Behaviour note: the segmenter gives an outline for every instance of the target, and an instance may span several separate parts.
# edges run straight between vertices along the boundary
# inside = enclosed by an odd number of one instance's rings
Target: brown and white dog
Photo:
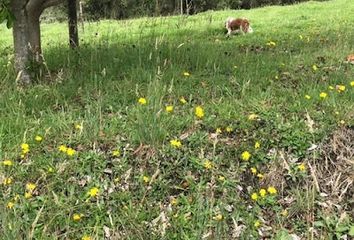
[[[232,34],[241,33],[243,34],[248,33],[252,33],[253,31],[252,27],[251,27],[248,19],[246,18],[234,18],[230,17],[226,20],[225,25],[226,30],[227,28],[227,36],[229,36]]]

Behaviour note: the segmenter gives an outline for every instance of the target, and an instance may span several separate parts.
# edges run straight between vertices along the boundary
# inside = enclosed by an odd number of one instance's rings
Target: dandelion
[[[260,227],[261,223],[259,220],[256,220],[254,223],[254,227],[256,228]]]
[[[180,141],[176,139],[172,139],[174,140],[170,140],[170,145],[176,148],[180,148],[182,145],[181,141]]]
[[[79,130],[83,130],[83,125],[81,124],[75,124],[75,129]]]
[[[251,195],[251,199],[255,201],[257,201],[258,197],[258,194],[256,193],[254,193]]]
[[[320,96],[321,99],[325,99],[328,95],[327,93],[323,92],[321,92],[319,96]]]
[[[267,189],[270,194],[274,194],[274,196],[277,192],[276,188],[271,186],[269,187],[267,188],[269,189]]]
[[[43,137],[38,135],[35,137],[35,141],[40,142],[43,140]]]
[[[266,45],[270,47],[275,47],[276,45],[276,43],[272,41],[269,41]]]
[[[342,125],[346,124],[345,123],[345,121],[344,120],[340,120],[339,124],[340,123]]]
[[[112,151],[112,156],[115,157],[119,157],[120,156],[120,152],[117,148],[116,150]]]
[[[54,171],[55,170],[51,167],[48,168],[48,173],[53,173]]]
[[[142,105],[146,105],[147,103],[147,102],[146,98],[142,98],[142,97],[138,99],[138,103]]]
[[[33,192],[33,190],[37,187],[36,184],[32,183],[28,183],[26,184],[26,188],[29,192]]]
[[[310,100],[311,98],[311,96],[309,95],[305,95],[305,99]]]
[[[182,104],[186,104],[187,102],[185,98],[183,97],[182,96],[179,100]]]
[[[208,169],[208,170],[212,168],[213,168],[213,163],[211,161],[207,160],[205,160],[203,164],[204,168]]]
[[[256,114],[250,114],[248,117],[248,119],[252,121],[252,120],[256,120],[258,117],[258,115]]]
[[[255,149],[259,149],[260,148],[260,144],[257,140],[255,143],[255,147],[254,145]]]
[[[67,151],[66,152],[68,156],[73,156],[76,152],[77,151],[71,148],[67,148]]]
[[[22,154],[26,155],[24,154],[27,154],[30,150],[29,145],[27,143],[23,143],[21,144]]]
[[[86,235],[85,235],[80,239],[83,240],[92,240],[92,238],[90,236]]]
[[[176,198],[172,197],[170,201],[170,204],[174,206],[178,204],[178,202]]]
[[[173,112],[174,107],[170,105],[168,107],[167,105],[165,109],[167,113],[168,111],[169,113]]]
[[[329,86],[328,89],[330,90],[334,90],[334,87],[333,86]]]
[[[233,128],[231,127],[226,127],[226,129],[225,129],[227,133],[229,133],[233,132]]]
[[[215,215],[213,218],[214,220],[219,221],[223,220],[223,215],[219,213],[220,214]]]
[[[221,128],[216,128],[216,132],[217,134],[221,134],[222,132]]]
[[[200,119],[204,117],[204,111],[202,107],[201,106],[197,106],[195,109],[195,114],[199,119],[200,117]]]
[[[84,215],[81,214],[73,214],[72,219],[75,221],[80,221],[82,216]]]
[[[262,173],[258,173],[257,176],[260,180],[263,179],[264,175]]]
[[[3,181],[3,185],[10,185],[12,182],[12,178],[11,177],[9,178],[4,178]]]
[[[149,183],[150,179],[148,176],[143,176],[143,182],[145,183]]]
[[[317,65],[315,63],[312,67],[313,71],[317,71],[318,69]]]
[[[185,72],[184,71],[183,76],[188,77],[190,76],[190,73],[189,72]]]
[[[306,167],[304,163],[300,163],[302,164],[298,165],[298,167],[297,167],[299,171],[300,171],[304,172],[306,169]]]
[[[260,189],[259,193],[261,197],[265,197],[267,192],[265,189]]]
[[[241,159],[245,161],[248,161],[250,159],[251,155],[248,151],[244,151],[241,155]]]
[[[279,80],[279,76],[277,74],[274,78],[277,80]]]
[[[354,81],[351,81],[350,84],[350,86],[354,87]]]
[[[225,177],[224,176],[220,176],[219,175],[218,180],[222,182],[225,181]]]
[[[346,88],[346,86],[342,85],[337,85],[336,88],[339,93],[342,92],[344,92]]]
[[[14,207],[14,203],[10,201],[11,202],[8,202],[6,206],[8,209],[12,209]]]
[[[27,199],[32,198],[32,193],[30,192],[25,192],[24,197]]]
[[[66,153],[67,151],[67,147],[63,145],[60,145],[58,148],[60,152],[62,152]]]
[[[91,188],[88,192],[88,195],[91,197],[96,197],[99,193],[99,188],[95,187]]]
[[[303,36],[301,35],[299,35],[300,40],[303,40]]]
[[[288,216],[288,211],[289,210],[285,209],[281,212],[281,215],[285,217]]]
[[[255,175],[257,174],[257,169],[255,167],[251,167],[253,168],[250,168],[251,173]]]
[[[7,159],[7,160],[2,161],[2,164],[5,166],[12,166],[13,164],[13,162],[12,161]]]

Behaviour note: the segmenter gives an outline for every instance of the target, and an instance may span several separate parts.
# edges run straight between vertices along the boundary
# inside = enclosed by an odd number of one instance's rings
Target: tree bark
[[[77,5],[76,0],[68,0],[68,9],[69,27],[69,40],[70,46],[71,48],[75,48],[79,46],[78,34],[77,15]]]
[[[40,23],[39,18],[45,8],[62,2],[62,0],[11,0],[10,3],[11,10],[15,17],[13,28],[13,35],[15,59],[15,69],[17,76],[16,80],[19,84],[24,85],[30,84],[33,76],[38,76],[41,69],[40,67],[42,63],[41,37],[40,30]]]
[[[11,9],[13,13],[16,20],[14,21],[13,30],[14,49],[15,55],[15,60],[14,64],[17,77],[16,79],[19,84],[26,85],[31,83],[31,78],[28,67],[30,57],[30,53],[28,45],[28,29],[26,9],[26,0],[11,0]]]

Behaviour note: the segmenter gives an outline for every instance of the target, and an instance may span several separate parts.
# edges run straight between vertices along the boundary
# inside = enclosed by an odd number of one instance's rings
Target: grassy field
[[[42,80],[25,89],[17,89],[13,67],[11,30],[0,28],[0,205],[0,239],[280,239],[349,239],[354,237],[354,197],[354,65],[344,61],[346,56],[354,53],[354,2],[350,0],[335,0],[326,2],[311,2],[290,6],[261,8],[248,11],[230,11],[208,12],[188,17],[141,18],[135,20],[90,22],[80,29],[80,49],[73,51],[69,49],[66,23],[42,24],[42,41],[47,69]],[[255,33],[226,38],[223,23],[228,16],[244,16],[250,19]]]

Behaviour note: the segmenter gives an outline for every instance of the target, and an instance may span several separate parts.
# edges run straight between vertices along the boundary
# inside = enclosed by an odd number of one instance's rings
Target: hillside
[[[212,11],[188,17],[177,16],[116,21],[85,22],[80,29],[80,50],[68,50],[66,23],[42,24],[42,37],[46,67],[42,80],[25,89],[16,87],[13,65],[11,30],[0,28],[0,176],[1,236],[6,239],[153,239],[334,239],[354,237],[353,211],[354,133],[354,65],[345,61],[347,56],[354,53],[354,2],[350,0],[335,0],[323,2],[310,2],[288,6],[274,6],[244,11]],[[255,33],[226,38],[223,26],[227,16],[243,16],[249,18]]]

